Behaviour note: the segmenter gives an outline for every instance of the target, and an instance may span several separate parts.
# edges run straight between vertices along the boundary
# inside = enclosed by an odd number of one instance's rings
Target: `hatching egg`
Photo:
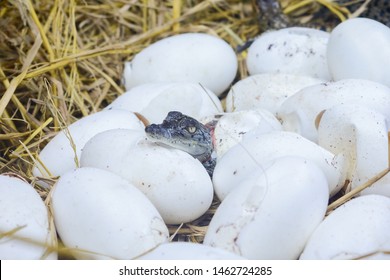
[[[1,237],[0,248],[0,259],[26,259],[30,260],[35,259],[57,259],[56,246],[56,235],[49,221],[49,214],[45,205],[41,198],[32,186],[26,182],[18,178],[5,175],[0,175],[0,233]]]
[[[297,259],[302,251],[309,237],[325,216],[329,196],[327,179],[323,172],[315,163],[300,157],[283,157],[267,164],[262,171],[259,171],[229,193],[217,210],[210,223],[204,240],[204,244],[230,251],[250,259]]]
[[[389,72],[390,66],[390,28],[380,22],[366,18],[353,18],[340,23],[331,33],[327,49],[327,56],[330,72],[334,80],[351,78],[366,79],[378,82],[390,87],[390,76]]]
[[[257,38],[248,50],[247,63],[248,70],[251,75],[263,73],[279,73],[303,75],[326,80],[330,80],[326,56],[327,45],[329,37],[329,33],[315,29],[299,27],[291,27],[274,31],[274,30],[266,32]]]
[[[222,106],[220,101],[214,93],[199,84],[186,82],[178,83],[161,82],[159,83],[151,83],[135,86],[112,102],[106,109],[118,109],[141,113],[150,123],[161,123],[169,111],[179,111],[196,119],[222,112]]]
[[[138,188],[147,196],[157,209],[167,224],[178,224],[188,222],[198,218],[208,210],[213,198],[213,188],[211,180],[206,170],[200,162],[187,153],[176,149],[159,146],[150,141],[141,141],[144,135],[136,135],[130,130],[111,130],[99,134],[94,137],[86,144],[81,156],[81,166],[100,168],[114,173],[126,179]]]
[[[282,127],[278,120],[269,111],[259,109],[257,110],[250,110],[240,111],[224,114],[220,116],[215,126],[214,133],[214,150],[218,159],[222,157],[229,149],[241,142],[243,138],[253,134],[264,134],[273,131],[282,130]]]
[[[78,259],[131,259],[146,252],[159,244],[167,241],[169,235],[168,230],[159,213],[149,200],[134,186],[126,180],[110,172],[95,168],[83,167],[64,173],[55,185],[51,195],[52,208],[57,231],[66,247]]]
[[[198,83],[219,95],[228,88],[235,77],[237,70],[237,59],[232,47],[223,40],[215,36],[198,33],[186,33],[165,38],[154,43],[148,46],[135,56],[131,62],[125,64],[124,78],[126,90],[128,90],[136,85],[153,82],[189,82]]]

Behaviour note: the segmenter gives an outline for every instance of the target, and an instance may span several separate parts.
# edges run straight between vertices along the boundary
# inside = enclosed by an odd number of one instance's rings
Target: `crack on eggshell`
[[[318,130],[321,119],[326,110],[323,110],[319,113],[318,113],[315,119],[315,126],[317,130]]]
[[[153,234],[155,240],[157,241],[161,238],[163,238],[160,243],[167,240],[169,236],[168,229],[165,225],[165,224],[161,217],[155,216],[151,219],[150,226],[150,228],[152,233],[157,233],[157,236]],[[159,237],[157,240],[156,237]]]
[[[216,233],[217,241],[213,241],[210,245],[214,247],[222,248],[237,254],[242,255],[241,250],[237,242],[240,232],[235,223],[228,223],[230,224],[225,224],[218,227],[215,232]],[[221,235],[226,235],[226,233],[231,233],[224,238],[221,238]],[[221,241],[224,246],[222,247],[219,246],[219,241]]]
[[[362,255],[362,253],[356,253],[345,251],[341,251],[330,257],[329,259],[334,260],[347,259],[351,259],[360,258]]]

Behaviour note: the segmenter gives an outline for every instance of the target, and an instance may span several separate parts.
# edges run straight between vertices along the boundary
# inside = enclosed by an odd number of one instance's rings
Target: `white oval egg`
[[[282,127],[279,121],[269,112],[265,110],[258,109],[258,110],[239,111],[221,115],[214,129],[214,150],[218,159],[222,157],[228,150],[242,141],[243,137],[247,136],[250,134],[263,134],[277,130],[282,130]]]
[[[323,83],[323,80],[307,76],[279,73],[264,73],[250,76],[237,82],[230,90],[226,99],[226,111],[229,112],[262,108],[267,110],[275,114],[281,104],[289,97],[303,88],[313,85]]]
[[[329,37],[329,33],[315,29],[299,27],[291,27],[273,31],[269,31],[264,33],[253,42],[248,51],[247,62],[248,71],[251,75],[263,73],[279,73],[303,75],[326,80],[330,80],[326,56],[326,49]]]
[[[146,252],[159,244],[167,241],[169,235],[168,230],[159,213],[148,199],[134,186],[124,179],[110,172],[94,168],[79,168],[62,175],[56,184],[51,195],[52,208],[57,231],[65,245],[77,259],[131,259]]]
[[[340,23],[331,33],[329,40],[327,51],[327,57],[330,72],[334,80],[351,78],[366,79],[382,83],[390,87],[390,77],[389,73],[390,65],[390,28],[380,22],[366,18],[353,18]]]
[[[85,145],[81,154],[80,161],[80,166],[84,167],[91,163],[105,161],[106,165],[103,169],[109,170],[112,168],[117,169],[123,162],[118,161],[119,157],[124,157],[129,156],[131,149],[137,145],[141,141],[145,140],[146,136],[145,132],[141,130],[123,129],[112,129],[99,133],[90,139]]]
[[[377,111],[390,119],[390,88],[378,83],[366,80],[356,79],[348,79],[344,80],[306,87],[287,99],[281,106],[277,113],[278,117],[281,121],[285,130],[295,132],[317,143],[316,118],[322,111],[339,104],[355,104],[365,106],[370,109]]]
[[[137,85],[152,82],[189,82],[198,83],[219,95],[229,87],[235,77],[237,70],[237,59],[234,51],[231,46],[221,39],[212,35],[197,33],[187,33],[172,36],[158,41],[148,46],[135,56],[131,63],[126,64],[124,76],[125,86],[127,90]]]
[[[51,230],[49,220],[49,214],[45,205],[41,198],[31,185],[15,177],[11,177],[6,175],[0,175],[0,233],[1,237],[0,248],[0,259],[25,259],[29,260],[38,259],[57,259],[56,246],[56,234]]]
[[[81,157],[81,166],[89,166],[104,169],[119,175],[129,181],[144,193],[156,207],[167,224],[178,224],[192,221],[206,212],[210,206],[213,198],[213,188],[211,180],[206,170],[200,162],[187,153],[180,150],[163,147],[150,142],[130,141],[135,132],[122,130],[121,134],[114,131],[107,131],[95,136],[86,144]]]
[[[221,103],[214,93],[198,84],[192,83],[170,83],[151,83],[139,85],[134,87],[113,101],[106,109],[118,109],[141,113],[150,123],[161,123],[169,111],[179,111],[196,119],[219,113],[223,111]]]
[[[224,200],[227,195],[235,188],[236,188],[254,172],[258,172],[258,170],[262,170],[267,163],[281,157],[288,156],[300,156],[312,161],[317,164],[323,171],[327,178],[329,186],[329,191],[331,195],[335,194],[344,184],[345,179],[344,172],[344,159],[341,157],[336,157],[330,152],[297,134],[283,131],[274,131],[266,134],[256,135],[256,134],[244,137],[243,141],[226,152],[222,158],[218,160],[213,175],[213,180],[215,192],[220,200]]]
[[[329,196],[327,179],[321,169],[314,163],[306,159],[298,157],[282,157],[267,165],[263,171],[253,175],[230,193],[222,202],[211,221],[204,239],[204,244],[230,251],[250,259],[297,259],[311,234],[325,216]]]
[[[338,259],[390,259],[389,253],[390,249],[390,198],[378,195],[366,195],[348,201],[332,212],[325,219],[317,228],[311,236],[305,247],[300,259],[317,259],[321,260]]]
[[[244,258],[238,255],[222,249],[212,247],[202,244],[198,243],[184,242],[168,242],[159,245],[154,249],[138,258],[138,260],[235,260],[239,259],[243,260]]]
[[[106,130],[118,128],[137,129],[143,130],[144,126],[142,123],[133,113],[120,110],[110,110],[96,113],[80,119],[58,133],[42,150],[39,154],[39,159],[33,169],[34,176],[40,176],[45,177],[58,176],[77,167],[83,147],[88,140],[98,133]]]

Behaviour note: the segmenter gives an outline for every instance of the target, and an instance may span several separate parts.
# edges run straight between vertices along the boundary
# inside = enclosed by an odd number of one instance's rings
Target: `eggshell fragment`
[[[303,75],[326,80],[330,80],[326,56],[327,45],[329,37],[329,33],[315,29],[299,27],[291,27],[273,31],[268,31],[257,38],[248,50],[247,63],[248,70],[251,75],[263,73],[279,73]]]
[[[147,198],[132,184],[120,177],[110,172],[93,168],[79,168],[62,175],[55,186],[52,195],[52,205],[55,223],[59,234],[66,247],[71,248],[70,252],[78,259],[130,259],[142,254],[160,244],[167,241],[169,235],[168,230],[159,213]]]
[[[318,136],[315,125],[317,116],[324,110],[339,104],[354,104],[361,105],[383,114],[386,118],[390,119],[390,88],[378,83],[366,80],[350,79],[337,81],[333,83],[327,83],[308,87],[301,90],[286,100],[276,114],[281,121],[285,130],[295,132],[317,143]]]
[[[226,111],[229,112],[254,109],[265,109],[275,114],[281,104],[289,97],[305,87],[325,82],[324,80],[318,79],[312,77],[300,75],[277,73],[264,73],[250,76],[242,80],[233,85],[228,94],[226,100]]]
[[[198,84],[192,83],[170,83],[155,83],[143,84],[135,87],[120,96],[109,105],[106,109],[119,109],[134,112],[139,112],[151,123],[161,123],[169,111],[179,111],[196,119],[206,116],[219,113],[223,111],[221,103],[214,93]]]
[[[235,112],[222,115],[215,126],[214,133],[214,150],[216,153],[217,159],[221,158],[229,149],[241,142],[244,137],[253,134],[264,134],[273,131],[282,130],[281,123],[268,111],[258,109],[260,110],[252,110]]]
[[[326,110],[322,116],[318,129],[318,144],[335,154],[342,154],[348,163],[347,178],[351,183],[351,188],[353,189],[365,183],[388,167],[389,162],[388,141],[388,128],[386,119],[382,114],[359,105],[349,105],[340,105],[332,107]],[[364,190],[362,194],[374,193],[386,195],[390,196],[390,185],[386,184],[378,185],[379,181],[376,186]]]
[[[4,175],[0,175],[0,233],[1,237],[0,248],[0,259],[25,259],[29,260],[38,259],[57,259],[57,253],[55,252],[56,240],[55,233],[50,231],[48,211],[41,198],[31,185],[17,178]]]
[[[232,48],[223,40],[212,35],[196,33],[187,33],[173,36],[157,41],[144,49],[134,57],[131,63],[126,64],[124,76],[126,90],[128,90],[136,85],[153,82],[191,82],[198,83],[209,89],[219,95],[230,85],[236,75],[237,67],[237,58]]]
[[[306,242],[316,227],[322,220],[325,214],[329,195],[327,181],[323,171],[310,161],[299,157],[283,157],[267,165],[262,172],[255,174],[232,191],[222,202],[211,221],[204,240],[204,244],[230,251],[250,259],[294,259],[298,258]]]
[[[93,137],[85,146],[81,159],[81,166],[95,167],[110,171],[124,178],[136,186],[149,198],[160,213],[166,223],[171,224],[178,224],[191,221],[199,217],[207,211],[211,204],[213,197],[213,186],[207,171],[199,161],[183,151],[159,146],[151,142],[138,141],[142,136],[137,138],[132,131],[123,131],[119,133],[115,131],[107,131]]]
[[[51,176],[58,176],[77,167],[80,158],[81,152],[86,142],[92,137],[100,132],[107,130],[116,128],[139,129],[143,130],[144,126],[140,120],[132,113],[119,110],[111,110],[96,113],[83,118],[70,125],[58,133],[42,150],[39,154],[39,161],[43,163],[43,167],[41,163],[37,162],[33,169],[34,176],[50,177]]]
[[[217,248],[212,247],[198,243],[184,242],[170,242],[161,244],[158,247],[136,259],[143,260],[224,260],[245,259],[240,256],[232,253],[228,251]]]
[[[235,146],[225,153],[225,155],[218,161],[213,174],[213,180],[215,192],[220,200],[224,200],[229,193],[248,177],[251,173],[261,171],[267,163],[281,157],[288,156],[300,156],[312,161],[320,167],[326,176],[328,181],[329,191],[331,195],[335,194],[344,184],[345,178],[343,175],[344,161],[343,157],[336,157],[330,152],[297,134],[283,131],[276,131],[265,134],[259,135],[252,135],[244,139],[240,144]]]
[[[300,259],[319,259],[323,260],[336,259],[390,259],[388,252],[390,251],[390,198],[378,195],[366,195],[354,199],[342,205],[331,213],[317,228],[311,236],[305,247]]]
[[[380,22],[366,18],[353,18],[340,23],[331,33],[329,40],[327,51],[327,56],[330,72],[334,80],[353,78],[367,79],[381,83],[390,87],[390,77],[388,69],[390,69],[390,28]]]

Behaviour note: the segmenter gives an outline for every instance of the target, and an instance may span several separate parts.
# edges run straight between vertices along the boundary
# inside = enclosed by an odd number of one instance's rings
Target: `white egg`
[[[345,21],[339,24],[331,33],[327,50],[328,63],[330,72],[334,80],[353,78],[366,79],[382,83],[390,87],[390,76],[389,72],[390,66],[390,28],[380,22],[366,18],[353,18]]]
[[[258,109],[258,110],[239,111],[222,115],[215,126],[214,133],[214,150],[218,159],[222,157],[230,148],[240,143],[244,136],[247,136],[251,134],[263,134],[277,130],[282,130],[282,127],[279,121],[269,112],[265,110]]]
[[[322,111],[338,104],[358,104],[379,112],[383,114],[390,120],[390,88],[378,83],[366,80],[354,79],[348,79],[335,82],[322,84],[318,85],[310,86],[301,90],[286,100],[281,106],[277,113],[278,118],[282,121],[283,126],[285,130],[295,132],[317,143],[316,118]]]
[[[217,248],[211,247],[203,244],[187,242],[170,242],[161,244],[153,250],[136,259],[143,260],[230,260],[245,259],[240,256],[231,252]]]
[[[318,168],[316,164],[306,159],[298,157],[283,157],[267,165],[262,172],[255,174],[230,193],[222,202],[211,221],[204,240],[204,244],[230,251],[250,259],[297,259],[311,234],[325,216],[329,196],[327,180],[322,170]]]
[[[348,105],[338,105],[330,108],[325,111],[321,118],[318,129],[318,144],[334,154],[342,154],[346,159],[348,164],[346,177],[351,183],[351,188],[354,189],[365,183],[384,170],[388,168],[389,161],[388,140],[388,128],[387,121],[384,115],[360,105],[352,104]],[[374,193],[386,195],[390,197],[390,190],[388,182],[377,182],[376,186],[365,189],[362,194]]]
[[[198,84],[192,83],[170,83],[152,83],[144,84],[134,87],[119,97],[110,104],[106,109],[118,109],[141,113],[150,123],[161,123],[169,111],[179,111],[196,119],[219,113],[223,111],[221,103],[214,93]]]
[[[96,113],[80,119],[58,133],[42,150],[39,154],[39,161],[37,161],[33,169],[34,176],[40,176],[45,177],[58,176],[68,171],[78,167],[81,152],[86,142],[92,137],[100,132],[111,129],[119,128],[136,129],[144,130],[144,126],[140,120],[132,113],[120,110],[111,110]]]
[[[198,83],[219,95],[229,87],[235,77],[237,70],[237,59],[232,47],[223,40],[212,35],[196,33],[187,33],[173,36],[160,40],[150,45],[135,56],[131,63],[126,64],[124,80],[126,89],[128,90],[136,85],[153,82],[191,82]]]
[[[303,157],[314,162],[322,169],[328,181],[330,195],[334,195],[344,184],[345,179],[343,171],[344,165],[344,159],[341,157],[336,157],[330,152],[297,134],[283,131],[275,131],[266,134],[258,135],[251,135],[248,137],[244,137],[243,141],[226,152],[222,158],[218,160],[213,175],[213,180],[215,192],[220,200],[224,200],[229,193],[254,172],[258,172],[263,169],[267,163],[281,157],[288,156],[298,156]]]
[[[206,170],[199,161],[183,151],[159,146],[149,141],[145,142],[139,141],[143,135],[134,135],[134,131],[126,130],[119,132],[114,130],[104,132],[95,136],[86,144],[81,157],[81,166],[89,166],[108,170],[124,178],[133,184],[146,195],[158,210],[166,223],[171,224],[178,224],[188,222],[198,218],[208,210],[213,198],[213,188],[211,180]]]
[[[0,175],[0,233],[1,237],[0,248],[0,259],[57,259],[56,246],[56,236],[53,228],[50,227],[49,214],[45,205],[41,198],[31,185],[15,177],[11,177],[6,175]]]
[[[264,73],[250,76],[240,81],[233,85],[228,94],[226,100],[226,111],[228,112],[261,108],[270,111],[271,113],[275,113],[283,102],[289,97],[303,88],[313,85],[323,83],[325,80],[317,79],[312,77],[300,75],[277,73]]]
[[[120,177],[110,172],[94,168],[79,168],[62,175],[56,184],[51,195],[52,208],[57,231],[65,245],[76,258],[81,259],[131,259],[146,252],[159,244],[167,241],[169,235],[168,230],[159,213],[147,198],[132,184]]]
[[[300,259],[319,259],[323,260],[336,259],[390,259],[390,198],[378,195],[366,195],[354,199],[342,205],[331,213],[325,219],[316,229],[308,241]]]
[[[329,33],[315,29],[299,27],[283,28],[276,31],[268,31],[257,38],[248,50],[247,63],[248,70],[251,75],[263,73],[279,73],[303,75],[326,80],[330,80],[326,56],[326,49],[329,37]]]

